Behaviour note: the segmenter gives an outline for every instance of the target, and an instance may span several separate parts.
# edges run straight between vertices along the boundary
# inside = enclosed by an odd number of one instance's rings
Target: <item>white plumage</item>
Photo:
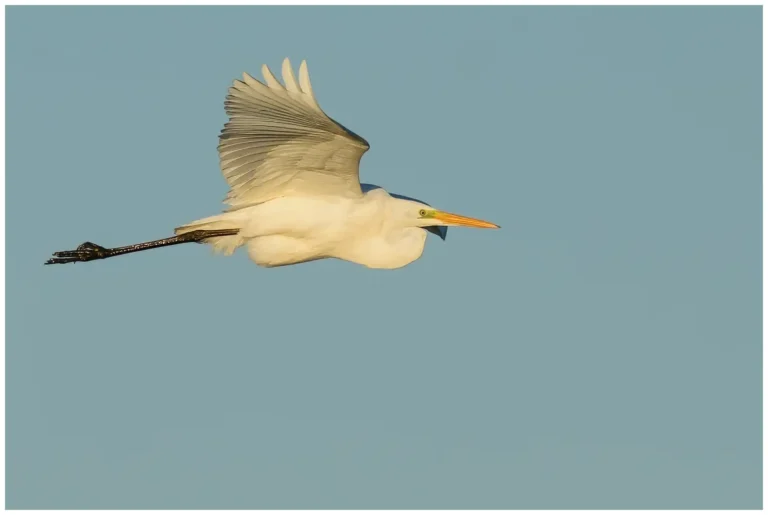
[[[229,254],[246,245],[249,257],[258,265],[272,267],[326,258],[338,258],[374,268],[399,268],[421,257],[428,231],[445,236],[438,228],[455,225],[497,229],[495,224],[436,210],[424,203],[388,193],[379,187],[363,192],[359,179],[359,162],[369,146],[366,141],[326,115],[319,106],[312,88],[306,62],[302,61],[297,82],[289,61],[285,59],[282,66],[283,83],[279,82],[266,65],[262,67],[263,83],[246,74],[229,88],[225,106],[229,119],[221,133],[218,147],[221,169],[230,188],[225,201],[230,206],[221,214],[192,222],[176,229],[176,237],[124,247],[109,249],[87,242],[73,251],[56,252],[47,264],[89,261],[169,245],[196,241],[210,244],[217,251]]]
[[[287,57],[282,66],[283,86],[265,64],[262,68],[265,84],[245,74],[231,86],[224,105],[229,118],[220,136],[219,154],[222,172],[230,187],[226,201],[231,207],[222,214],[196,221],[176,229],[177,234],[199,230],[240,229],[237,235],[209,239],[215,250],[231,255],[241,245],[247,245],[249,257],[260,266],[272,267],[331,257],[352,261],[373,268],[399,268],[421,257],[427,234],[424,228],[442,225],[468,225],[478,227],[498,227],[490,223],[440,212],[423,203],[393,197],[380,188],[363,194],[359,179],[359,162],[370,146],[366,141],[326,115],[319,106],[312,89],[306,61],[302,61],[297,82]]]

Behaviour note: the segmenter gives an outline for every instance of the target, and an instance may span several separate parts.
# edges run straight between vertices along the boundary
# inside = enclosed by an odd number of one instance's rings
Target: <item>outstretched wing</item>
[[[313,93],[305,60],[300,64],[298,84],[289,61],[286,57],[282,65],[283,85],[272,74],[266,65],[261,66],[265,84],[244,73],[242,81],[235,80],[227,95],[225,106],[229,119],[220,135],[219,153],[221,169],[230,189],[225,201],[235,209],[283,196],[300,195],[322,195],[360,196],[359,163],[362,156],[370,147],[366,141],[326,115],[319,106]]]

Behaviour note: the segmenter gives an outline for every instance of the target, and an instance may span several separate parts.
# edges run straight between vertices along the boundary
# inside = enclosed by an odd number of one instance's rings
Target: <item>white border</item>
[[[83,5],[121,5],[134,6],[138,5],[161,6],[232,6],[255,5],[294,5],[298,6],[309,5],[353,5],[357,6],[378,5],[430,5],[434,6],[455,5],[480,6],[501,5],[564,6],[715,6],[764,5],[763,1],[751,0],[734,2],[707,0],[700,1],[684,0],[673,1],[667,0],[642,0],[630,2],[599,0],[586,3],[575,0],[562,0],[553,2],[539,1],[482,0],[475,2],[468,0],[392,0],[388,1],[376,0],[273,0],[269,1],[229,0],[219,3],[200,0],[165,0],[160,2],[151,0],[140,0],[130,2],[83,0],[69,2],[62,0],[29,0],[5,2],[5,5],[62,5],[66,6]]]
[[[0,184],[2,195],[3,208],[0,212],[2,238],[0,238],[0,244],[2,248],[0,259],[4,273],[1,280],[4,294],[2,298],[2,312],[0,316],[0,323],[2,330],[3,351],[0,357],[3,379],[0,384],[2,411],[2,426],[0,430],[2,438],[2,444],[0,454],[3,463],[2,474],[2,481],[0,487],[0,498],[5,508],[5,442],[5,360],[5,338],[6,332],[5,327],[5,280],[6,276],[5,255],[5,245],[6,239],[5,230],[6,226],[5,221],[5,201],[6,197],[5,192],[5,145],[6,141],[5,134],[6,123],[3,123],[0,136],[0,155],[2,159],[3,180]],[[3,79],[1,84],[3,101],[2,106],[2,117],[5,122],[5,54],[5,8],[0,15],[0,21],[2,25],[3,35],[0,45],[2,49],[2,75]]]
[[[229,0],[223,4],[201,1],[164,0],[161,5],[348,5],[542,5],[555,6],[602,5],[621,6],[648,5],[685,5],[690,6],[713,5],[764,5],[762,1],[743,1],[731,3],[719,1],[700,1],[680,0],[671,2],[646,0],[627,3],[612,1],[595,1],[588,3],[573,1],[545,2],[524,2],[492,0],[484,0],[480,2],[422,0],[416,1],[394,0],[388,2],[376,1],[331,0],[325,1],[313,0],[287,0],[259,1]],[[61,0],[6,1],[4,6],[30,5],[159,5],[154,0],[142,0],[131,2],[80,1],[68,2]],[[0,143],[0,153],[3,165],[3,180],[0,184],[2,194],[3,208],[0,214],[2,221],[0,225],[2,251],[0,258],[5,272],[5,186],[5,124],[2,125]],[[766,228],[768,220],[767,211],[763,205],[763,321],[768,317],[768,306],[765,301],[766,279]],[[1,445],[0,455],[5,465],[5,380],[0,383],[2,410]],[[0,324],[2,328],[3,350],[0,360],[4,378],[5,374],[5,294],[1,302]],[[2,92],[5,99],[5,33],[0,43],[2,50]],[[378,510],[377,513],[394,514],[412,513],[421,515],[425,510]],[[768,148],[768,137],[765,130],[766,108],[763,94],[763,149]],[[5,466],[1,470],[0,497],[5,508]],[[537,515],[552,513],[561,513],[561,510],[520,510],[516,512]],[[260,512],[278,515],[283,515],[302,512],[297,510],[264,510]],[[168,510],[120,510],[124,513],[152,513],[165,514]],[[765,56],[768,45],[763,37],[763,89],[766,82]],[[678,510],[632,510],[636,513],[678,513]],[[767,418],[763,408],[763,458],[766,450],[765,426]],[[768,190],[765,179],[765,164],[763,160],[763,200]],[[5,32],[5,8],[0,14],[3,33]],[[48,513],[48,510],[24,510],[28,514]],[[367,510],[338,510],[341,513],[361,513]],[[765,487],[765,474],[763,474],[763,508],[766,500]],[[766,10],[763,8],[763,31],[766,25]],[[763,374],[766,368],[766,357],[763,351]],[[601,510],[601,513],[614,513],[621,510]],[[763,378],[763,399],[766,398],[765,382]],[[1,278],[4,291],[6,273]],[[109,510],[89,510],[90,514]],[[196,510],[194,511],[215,512],[224,510]],[[426,512],[436,512],[443,513],[443,510],[430,510]],[[5,115],[5,100],[1,112]],[[765,332],[765,326],[763,322],[763,343]],[[335,513],[337,510],[322,510]],[[460,510],[473,512],[480,510]]]

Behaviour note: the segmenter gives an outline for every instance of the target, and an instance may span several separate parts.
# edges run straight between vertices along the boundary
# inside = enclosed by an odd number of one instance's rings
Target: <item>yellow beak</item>
[[[501,227],[490,222],[441,211],[435,211],[432,217],[445,223],[452,225],[479,228],[491,228],[496,229]]]

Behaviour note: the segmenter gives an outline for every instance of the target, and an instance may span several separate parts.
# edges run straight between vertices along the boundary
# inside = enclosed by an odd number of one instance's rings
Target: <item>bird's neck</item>
[[[372,268],[394,269],[402,267],[418,259],[422,254],[427,234],[422,228],[401,224],[391,198],[386,192],[379,190],[366,193],[365,198],[351,210],[347,223],[351,224],[348,233],[356,235],[341,246],[339,257]]]

